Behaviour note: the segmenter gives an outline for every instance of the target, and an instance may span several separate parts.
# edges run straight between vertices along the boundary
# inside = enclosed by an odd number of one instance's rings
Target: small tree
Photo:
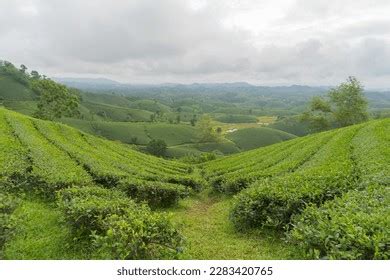
[[[137,143],[138,145],[138,139],[135,135],[133,138],[132,136],[130,140],[131,142],[131,143],[136,145]]]
[[[197,121],[197,116],[195,115],[194,114],[191,120],[190,119],[191,126],[195,126]]]
[[[41,77],[39,73],[35,70],[31,71],[31,78],[35,80],[39,80]]]
[[[200,140],[200,142],[209,142],[214,141],[218,139],[218,137],[215,132],[212,125],[212,120],[210,116],[206,115],[205,115],[199,120],[198,124],[197,124],[201,135]]]
[[[20,67],[20,73],[21,71],[24,75],[26,73],[27,67],[23,64],[21,64]]]
[[[163,156],[166,154],[167,146],[166,142],[164,140],[160,139],[154,139],[150,141],[147,146],[146,149],[149,153],[158,156]]]

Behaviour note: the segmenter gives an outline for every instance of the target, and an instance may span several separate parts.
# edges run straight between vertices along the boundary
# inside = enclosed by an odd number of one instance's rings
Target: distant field
[[[226,138],[230,140],[236,144],[240,149],[244,151],[269,145],[284,141],[295,138],[297,136],[282,131],[270,128],[264,127],[260,127],[256,128],[246,128],[242,129],[226,134]]]
[[[137,138],[136,144],[141,145],[146,145],[152,139],[162,139],[166,142],[168,146],[172,146],[189,143],[196,143],[199,136],[196,128],[188,125],[178,124],[139,122],[131,123],[133,122],[119,122],[89,121],[70,119],[64,119],[63,122],[87,132],[105,137],[111,140],[118,140],[124,143],[134,144],[134,138]]]
[[[138,109],[127,108],[113,105],[93,103],[91,102],[83,102],[82,105],[88,109],[90,113],[98,115],[102,119],[107,121],[128,122],[141,122],[150,121],[150,117],[153,113],[152,112]]]

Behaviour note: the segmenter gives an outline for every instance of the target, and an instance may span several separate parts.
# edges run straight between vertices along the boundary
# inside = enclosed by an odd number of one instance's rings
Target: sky
[[[11,61],[16,65],[24,64],[31,70],[36,70],[50,77],[104,77],[128,83],[155,83],[232,82],[244,81],[259,85],[288,85],[295,84],[318,85],[335,85],[346,80],[348,76],[355,76],[368,88],[390,88],[390,0],[185,0],[0,0],[0,59]]]

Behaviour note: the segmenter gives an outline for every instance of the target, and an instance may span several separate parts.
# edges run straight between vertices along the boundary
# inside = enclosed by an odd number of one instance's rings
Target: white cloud
[[[390,86],[389,55],[390,22],[388,18],[390,2],[382,0],[348,0],[342,1],[326,0],[239,0],[220,1],[216,0],[164,0],[160,1],[146,0],[120,1],[98,0],[2,0],[0,4],[0,52],[1,58],[30,66],[50,75],[94,75],[105,76],[129,82],[160,82],[231,81],[242,80],[260,84],[284,83],[333,84],[343,80],[349,75],[356,75],[370,86]]]

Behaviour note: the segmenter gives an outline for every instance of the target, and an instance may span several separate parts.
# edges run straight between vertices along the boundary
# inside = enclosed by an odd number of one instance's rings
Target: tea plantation
[[[34,119],[5,109],[0,109],[0,258],[13,259],[230,259],[238,258],[251,259],[307,258],[312,259],[390,259],[390,119],[384,119],[303,137],[196,165],[163,159],[137,152],[127,145],[98,138],[62,124]]]

